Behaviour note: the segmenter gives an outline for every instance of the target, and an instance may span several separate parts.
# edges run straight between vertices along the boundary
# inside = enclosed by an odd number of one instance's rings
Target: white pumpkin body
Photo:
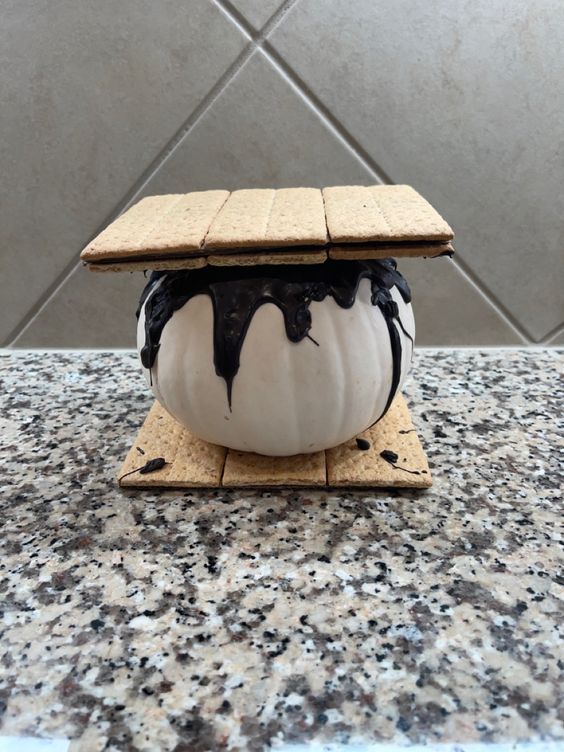
[[[234,379],[231,411],[228,402],[226,382],[216,374],[214,363],[212,302],[207,294],[196,295],[172,315],[162,331],[158,353],[150,373],[144,368],[145,376],[156,398],[170,414],[197,436],[207,441],[234,449],[275,456],[309,453],[333,447],[354,437],[378,420],[384,411],[391,388],[393,363],[389,332],[382,311],[371,303],[371,283],[365,278],[360,283],[356,299],[351,309],[343,309],[330,297],[310,304],[312,327],[309,333],[319,345],[306,338],[295,344],[288,339],[281,310],[272,303],[263,304],[254,314],[242,346],[239,369]],[[404,302],[396,287],[390,291],[399,308],[399,316],[405,329],[414,339],[415,327],[411,305]],[[408,371],[412,354],[412,343],[395,321],[402,344],[400,389]],[[145,304],[140,311],[137,342],[140,351],[145,341]]]

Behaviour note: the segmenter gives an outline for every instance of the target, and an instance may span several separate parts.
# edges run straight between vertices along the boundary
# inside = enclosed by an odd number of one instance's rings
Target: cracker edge
[[[333,245],[328,248],[328,257],[333,260],[361,260],[380,259],[392,257],[397,258],[434,258],[454,254],[455,250],[451,242],[423,245],[410,244],[399,241],[398,243],[386,243],[369,247],[355,248],[353,244],[345,246],[338,244]]]
[[[310,264],[319,264],[324,263],[327,259],[327,251],[322,249],[309,252],[296,253],[289,251],[284,251],[258,254],[254,253],[227,254],[213,254],[207,257],[208,264],[212,266],[248,266],[271,265]]]
[[[188,258],[179,258],[161,259],[157,260],[96,263],[86,263],[87,270],[94,272],[115,272],[158,271],[189,269],[199,269],[205,267],[207,263],[204,256]]]

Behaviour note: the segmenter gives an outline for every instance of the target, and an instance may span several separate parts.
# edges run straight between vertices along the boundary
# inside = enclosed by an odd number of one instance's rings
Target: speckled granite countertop
[[[560,534],[562,471],[562,353],[551,351],[419,351],[406,392],[432,464],[435,486],[427,492],[324,493],[177,492],[157,493],[118,490],[113,477],[151,402],[132,353],[5,354],[0,355],[2,478],[0,694],[1,734],[72,738],[71,750],[230,750],[297,749],[314,740],[365,749],[368,743],[520,742],[564,739],[562,687],[563,651],[558,641],[563,622]]]

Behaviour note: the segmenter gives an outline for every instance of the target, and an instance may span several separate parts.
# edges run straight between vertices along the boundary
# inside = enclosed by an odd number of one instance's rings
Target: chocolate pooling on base
[[[214,362],[216,373],[226,381],[228,401],[231,408],[233,380],[239,369],[241,349],[252,318],[260,306],[267,303],[275,304],[283,314],[286,333],[290,341],[298,343],[308,335],[313,322],[309,308],[311,301],[321,301],[330,295],[341,308],[353,307],[361,279],[370,279],[372,304],[379,307],[386,322],[390,338],[393,361],[392,383],[384,414],[388,409],[396,393],[401,375],[402,341],[398,327],[413,341],[400,320],[398,307],[390,292],[395,285],[406,303],[412,299],[409,287],[397,268],[395,259],[376,260],[327,261],[323,264],[303,265],[240,267],[205,267],[201,269],[153,273],[142,295],[137,313],[138,318],[145,300],[145,343],[141,350],[141,360],[145,368],[151,369],[158,353],[162,331],[173,314],[199,293],[211,297],[214,315]]]

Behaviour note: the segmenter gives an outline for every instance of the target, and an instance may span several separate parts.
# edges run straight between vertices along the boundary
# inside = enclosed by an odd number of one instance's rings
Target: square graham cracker
[[[122,214],[95,238],[81,253],[81,257],[89,262],[139,260],[139,257],[158,254],[169,257],[188,252],[192,255],[197,254],[214,219],[230,195],[228,191],[217,190],[177,194],[145,197]]]
[[[269,457],[227,449],[196,438],[169,415],[159,403],[155,402],[145,420],[118,474],[119,485],[123,487],[150,488],[154,487],[203,488],[265,488],[280,487],[335,488],[345,487],[368,488],[388,487],[429,488],[432,482],[427,459],[412,422],[407,403],[402,395],[398,395],[383,419],[358,436],[369,443],[369,449],[360,449],[355,438],[335,448],[310,454],[287,457]],[[167,461],[163,468],[143,475],[138,471],[147,461],[161,456]],[[384,450],[397,454],[397,461],[391,463],[380,456]]]
[[[285,189],[244,189],[233,192],[222,207],[213,221],[205,238],[205,247],[211,249],[246,247],[258,247],[262,248],[301,245],[323,246],[328,240],[323,198],[321,190],[314,188],[287,188]]]
[[[409,185],[374,185],[372,186],[339,186],[323,188],[323,195],[328,231],[333,243],[380,241],[409,242],[420,241],[429,241],[447,242],[453,239],[452,229],[431,205]]]

